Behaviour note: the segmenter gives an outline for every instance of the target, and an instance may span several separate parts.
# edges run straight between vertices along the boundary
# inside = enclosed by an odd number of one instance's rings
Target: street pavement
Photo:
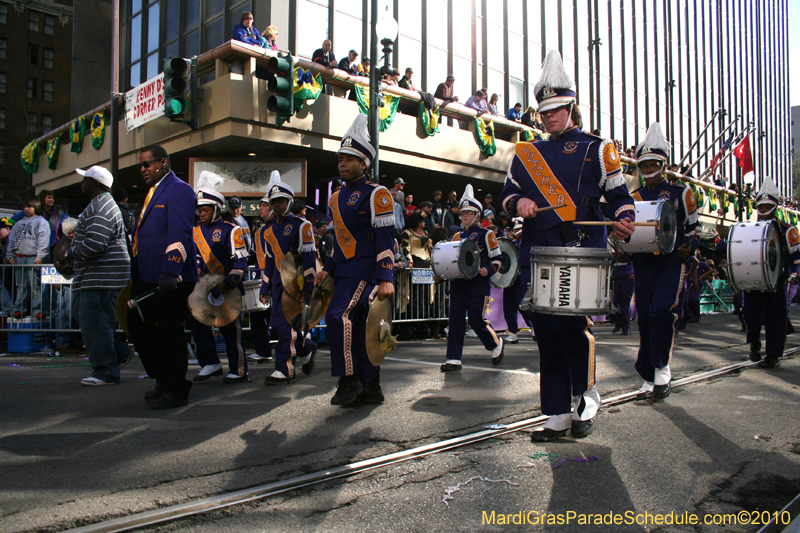
[[[311,473],[481,430],[486,424],[514,422],[539,415],[538,352],[529,335],[520,335],[520,344],[507,346],[505,363],[496,369],[477,339],[467,339],[463,372],[443,375],[437,368],[444,361],[445,341],[403,341],[383,365],[382,380],[386,404],[355,409],[329,405],[337,380],[331,377],[328,351],[320,350],[316,372],[287,386],[265,387],[262,379],[272,371],[266,364],[251,366],[252,384],[223,385],[219,377],[194,386],[189,407],[155,412],[144,403],[143,394],[154,386],[137,359],[122,371],[122,385],[92,388],[78,384],[91,371],[82,357],[52,358],[42,355],[0,357],[0,396],[3,408],[0,444],[0,531],[55,531]],[[643,514],[704,517],[716,513],[777,511],[800,492],[800,357],[789,356],[781,368],[769,371],[754,367],[727,376],[678,388],[664,402],[636,401],[601,410],[597,431],[587,439],[533,445],[526,431],[302,489],[260,501],[162,525],[157,530],[202,531],[533,531],[757,531],[756,524],[711,526],[636,524]],[[675,379],[747,359],[747,348],[736,318],[730,315],[708,315],[676,337],[672,366]],[[639,336],[612,334],[610,325],[596,325],[599,388],[604,398],[637,389],[641,382],[633,369]],[[634,524],[578,525],[581,513],[613,519],[614,514]],[[544,513],[570,520],[570,524],[545,526],[536,523]],[[800,338],[789,336],[786,349],[800,345]],[[521,516],[529,523],[514,525]]]

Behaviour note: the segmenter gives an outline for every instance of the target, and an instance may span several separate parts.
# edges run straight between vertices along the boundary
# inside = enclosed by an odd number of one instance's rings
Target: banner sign
[[[163,72],[132,89],[125,94],[125,119],[128,132],[148,122],[165,114],[165,103],[164,74]]]
[[[62,285],[67,284],[67,285],[72,283],[72,279],[67,279],[60,275],[57,271],[54,266],[49,267],[41,267],[41,281],[42,285],[47,284]]]

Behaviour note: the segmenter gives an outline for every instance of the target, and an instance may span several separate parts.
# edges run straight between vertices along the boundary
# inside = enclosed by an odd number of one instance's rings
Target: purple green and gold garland
[[[440,106],[436,106],[430,110],[426,108],[423,101],[420,101],[419,106],[419,111],[418,116],[420,120],[423,130],[427,136],[432,136],[440,131],[439,129],[439,125],[441,118],[440,112],[441,114]]]
[[[80,153],[82,149],[82,145],[86,129],[86,123],[84,117],[81,116],[75,119],[70,123],[69,132],[69,137],[71,145],[70,152]]]
[[[60,135],[48,140],[46,146],[47,150],[48,166],[49,169],[55,169],[56,167],[59,154],[60,150],[61,139]]]
[[[38,170],[38,164],[39,160],[38,155],[38,143],[34,140],[23,148],[21,155],[21,163],[23,167],[27,172],[36,173]]]
[[[385,105],[379,108],[380,124],[379,130],[382,132],[386,131],[392,124],[397,112],[400,101],[399,97],[384,92],[384,97]],[[354,88],[359,109],[363,114],[368,114],[370,99],[370,92],[369,87],[365,87],[356,83]]]
[[[294,81],[293,83],[295,111],[300,111],[309,100],[316,101],[321,93],[323,87],[321,75],[319,73],[315,78],[310,70],[304,70],[297,66],[294,71]]]
[[[488,123],[479,117],[474,117],[474,136],[481,153],[487,156],[493,156],[496,152],[496,142],[494,125],[492,121],[488,121]]]

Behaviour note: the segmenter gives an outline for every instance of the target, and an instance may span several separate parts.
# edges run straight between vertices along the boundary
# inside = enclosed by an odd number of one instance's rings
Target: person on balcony
[[[249,12],[244,12],[242,14],[240,24],[235,25],[232,31],[232,39],[252,45],[262,47],[263,45],[262,38],[259,32],[253,25],[253,15]]]
[[[358,54],[353,48],[349,52],[347,57],[342,59],[339,63],[338,68],[352,75],[358,75],[358,61],[357,63]]]
[[[262,39],[264,47],[269,50],[278,51],[277,39],[278,33],[278,28],[273,25],[269,25],[264,32],[264,35]]]

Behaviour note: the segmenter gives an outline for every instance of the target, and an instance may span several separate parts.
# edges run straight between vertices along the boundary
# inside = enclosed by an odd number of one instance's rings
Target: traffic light
[[[268,90],[274,94],[268,98],[267,105],[268,110],[277,113],[279,125],[286,121],[289,121],[295,112],[294,101],[294,63],[293,56],[287,53],[270,59],[268,63],[268,70],[275,76],[268,81]]]
[[[180,121],[188,109],[188,104],[183,95],[187,91],[188,85],[187,79],[192,61],[183,58],[167,57],[164,62],[165,108],[165,113],[172,121]]]

